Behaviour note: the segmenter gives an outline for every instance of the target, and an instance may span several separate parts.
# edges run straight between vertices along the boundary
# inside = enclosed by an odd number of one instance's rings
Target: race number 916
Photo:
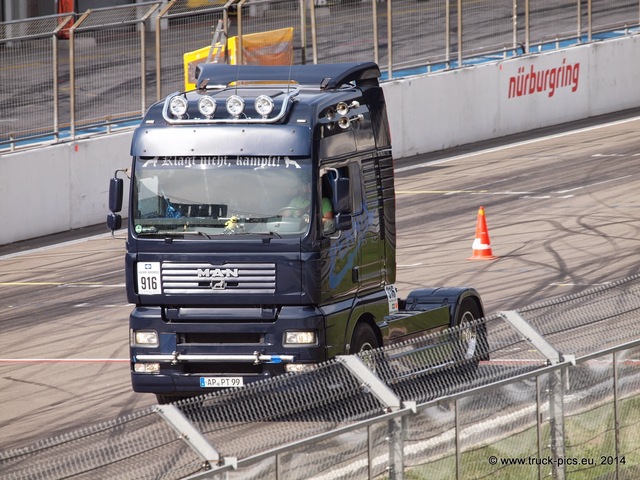
[[[141,262],[137,264],[137,280],[138,294],[143,295],[156,295],[162,293],[161,286],[161,279],[160,262]]]

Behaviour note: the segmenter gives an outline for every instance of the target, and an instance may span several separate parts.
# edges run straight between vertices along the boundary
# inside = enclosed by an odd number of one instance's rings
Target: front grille
[[[199,332],[191,332],[179,335],[182,339],[182,341],[178,343],[193,344],[263,344],[264,340],[263,335],[259,333],[221,333]]]
[[[275,294],[276,280],[276,269],[275,264],[234,264],[214,265],[207,263],[185,263],[163,262],[162,267],[162,285],[164,293],[168,295],[175,294],[203,294],[208,295],[235,294]]]
[[[197,375],[217,374],[258,375],[263,374],[263,365],[255,365],[251,363],[235,363],[231,362],[217,363],[197,363],[185,363],[183,366],[183,372],[188,374]]]

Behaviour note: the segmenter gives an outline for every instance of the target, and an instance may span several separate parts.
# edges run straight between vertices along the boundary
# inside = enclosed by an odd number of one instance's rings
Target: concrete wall
[[[390,81],[384,84],[392,133],[394,156],[399,158],[571,121],[640,106],[640,36],[634,36],[446,72]],[[130,166],[129,148],[131,131],[0,156],[0,203],[3,207],[1,216],[0,245],[105,222],[108,211],[108,181],[116,169]]]
[[[129,167],[131,163],[129,153],[132,131],[100,137],[15,153],[0,155],[0,203],[3,207],[0,216],[3,227],[0,231],[0,245],[105,222],[108,211],[108,184],[116,169]]]
[[[399,158],[506,135],[640,106],[640,89],[637,82],[640,77],[640,35],[502,61],[458,70],[386,82],[385,89],[395,155]]]

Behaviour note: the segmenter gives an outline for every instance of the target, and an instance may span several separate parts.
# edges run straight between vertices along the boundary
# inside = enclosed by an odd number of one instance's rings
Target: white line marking
[[[627,178],[632,177],[632,175],[624,175],[626,176],[619,177],[585,185],[571,189],[563,190],[555,192],[554,193],[562,194],[565,193],[572,192],[578,190],[608,183]]]
[[[402,172],[434,165],[437,165],[475,156],[496,152],[516,147],[528,145],[535,143],[553,139],[561,138],[567,136],[591,131],[612,126],[615,126],[640,120],[640,116],[632,118],[601,124],[580,129],[546,136],[500,146],[475,152],[463,154],[448,158],[426,162],[419,164],[394,169],[396,173]]]

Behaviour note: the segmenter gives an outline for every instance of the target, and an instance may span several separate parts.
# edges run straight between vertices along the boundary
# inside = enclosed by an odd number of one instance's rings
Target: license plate
[[[203,388],[218,388],[239,387],[244,386],[243,377],[200,377],[200,386]]]

